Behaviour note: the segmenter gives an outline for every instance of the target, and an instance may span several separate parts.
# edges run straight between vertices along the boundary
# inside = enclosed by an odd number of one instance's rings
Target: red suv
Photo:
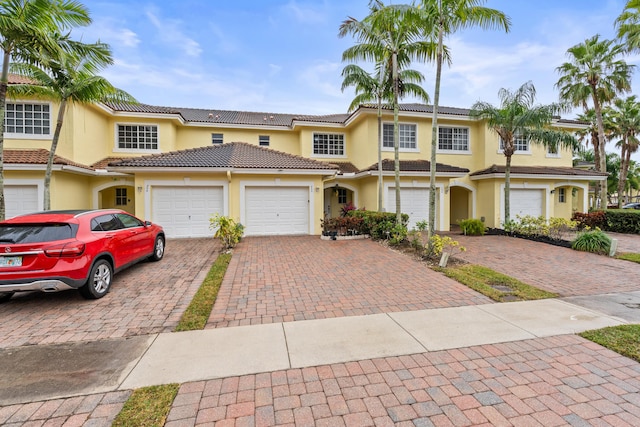
[[[145,259],[157,261],[163,258],[165,247],[165,235],[161,226],[143,221],[119,209],[85,211],[47,211],[20,216],[0,222],[0,301],[8,300],[15,292],[32,291],[55,292],[68,289],[78,289],[82,296],[88,299],[102,298],[109,290],[114,273]]]

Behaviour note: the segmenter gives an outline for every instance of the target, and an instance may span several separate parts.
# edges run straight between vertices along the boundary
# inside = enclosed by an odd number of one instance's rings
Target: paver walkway
[[[327,318],[491,303],[491,300],[444,276],[431,270],[421,263],[370,240],[350,241],[324,241],[316,236],[284,237],[248,237],[235,250],[207,326],[209,328]]]
[[[215,239],[176,239],[168,241],[164,259],[159,262],[144,262],[116,274],[111,291],[104,297],[98,300],[85,300],[74,290],[55,293],[18,293],[9,301],[0,305],[0,349],[24,345],[48,344],[97,340],[172,331],[177,324],[182,314],[194,296],[220,250],[220,245]]]
[[[640,291],[640,266],[636,263],[532,241],[504,236],[472,236],[452,235],[468,251],[455,256],[469,262],[485,266],[516,278],[530,285],[565,296],[591,295],[618,292]]]

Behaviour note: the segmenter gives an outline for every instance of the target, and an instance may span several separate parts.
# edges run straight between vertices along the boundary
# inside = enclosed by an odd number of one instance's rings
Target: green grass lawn
[[[123,408],[114,421],[112,426],[117,427],[161,427],[165,425],[165,422],[179,388],[179,384],[169,384],[166,385],[146,387],[135,390],[125,404]]]
[[[604,328],[596,330],[591,330],[578,334],[582,337],[592,341],[631,359],[640,362],[640,325],[634,324],[629,325],[622,325]]]
[[[616,254],[616,258],[633,262],[640,263],[640,254],[636,253],[621,253],[617,255]]]
[[[193,330],[200,330],[204,328],[209,317],[214,304],[228,265],[231,259],[231,253],[224,253],[219,255],[190,304],[183,314],[181,319],[175,329],[175,332]]]
[[[445,275],[498,302],[509,301],[514,301],[533,300],[558,297],[558,295],[534,287],[526,284],[516,279],[497,272],[489,268],[477,265],[467,264],[461,266],[451,267],[443,269],[437,268],[436,270],[443,272]]]

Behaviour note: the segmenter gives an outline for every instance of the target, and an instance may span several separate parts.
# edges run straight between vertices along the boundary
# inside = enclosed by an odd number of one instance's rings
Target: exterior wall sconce
[[[137,188],[137,192],[140,193],[141,193],[143,188],[142,186],[138,186]]]

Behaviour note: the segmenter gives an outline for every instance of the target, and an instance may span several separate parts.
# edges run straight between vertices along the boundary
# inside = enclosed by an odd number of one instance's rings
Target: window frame
[[[558,188],[558,203],[565,203],[567,202],[566,193],[566,189],[564,188]]]
[[[561,147],[558,145],[556,145],[556,152],[554,153],[550,151],[551,147],[552,146],[547,146],[546,151],[546,157],[549,158],[561,158]]]
[[[5,107],[5,138],[18,139],[30,139],[34,140],[47,139],[51,139],[53,135],[53,106],[51,102],[41,102],[29,100],[14,100],[6,102]],[[7,117],[8,109],[6,108],[10,105],[21,105],[24,107],[25,105],[36,106],[34,105],[45,106],[48,108],[48,133],[37,134],[35,133],[28,133],[8,132]],[[24,109],[22,109],[23,115],[22,119],[24,122]],[[22,127],[24,130],[24,123]]]
[[[160,126],[156,123],[136,123],[122,122],[120,123],[115,123],[115,128],[114,135],[115,143],[114,152],[141,153],[160,153]],[[135,126],[139,128],[142,127],[155,127],[155,136],[156,140],[155,142],[156,148],[132,148],[120,147],[120,126]],[[136,144],[140,144],[138,141]]]
[[[519,150],[518,148],[519,144],[522,145],[522,139],[525,138],[521,135],[514,135],[514,155],[528,155],[532,154],[531,149],[531,143],[528,138],[526,142],[527,146],[527,150]],[[497,152],[500,154],[503,154],[503,141],[501,137],[499,137],[498,140],[499,143]],[[520,140],[520,142],[517,141]]]
[[[270,135],[259,135],[258,138],[258,145],[264,147],[269,147],[270,145]],[[265,141],[266,143],[266,144],[264,143]]]
[[[338,188],[337,190],[337,194],[338,204],[347,204],[348,202],[348,198],[347,189],[343,188]]]
[[[211,145],[216,145],[223,144],[224,142],[224,133],[211,133]],[[220,140],[219,141],[219,142],[216,141]]]
[[[346,136],[344,133],[330,132],[312,132],[311,151],[311,157],[334,158],[346,158]],[[332,137],[339,137],[343,140],[341,142],[342,146],[341,148],[342,154],[330,154],[331,150],[330,147],[330,141],[327,141],[327,153],[316,153],[316,136],[321,135],[328,136],[328,140]]]
[[[115,190],[115,206],[127,206],[128,195],[127,194],[127,188],[125,187],[116,187]]]
[[[450,154],[472,154],[471,145],[471,128],[468,126],[441,125],[438,125],[438,142],[437,153]],[[443,129],[465,129],[467,136],[467,145],[466,149],[456,149],[454,148],[453,133],[452,131],[452,148],[441,148],[440,144],[442,140],[440,136],[440,131]]]
[[[419,152],[418,139],[418,127],[417,123],[405,122],[398,122],[399,127],[405,126],[413,126],[413,133],[414,139],[413,141],[414,147],[407,148],[402,146],[403,141],[402,138],[402,134],[403,130],[399,128],[399,151],[404,152]],[[393,130],[394,122],[383,122],[382,131],[382,151],[394,151],[393,142]],[[385,126],[391,126],[391,145],[389,146],[385,145]]]

